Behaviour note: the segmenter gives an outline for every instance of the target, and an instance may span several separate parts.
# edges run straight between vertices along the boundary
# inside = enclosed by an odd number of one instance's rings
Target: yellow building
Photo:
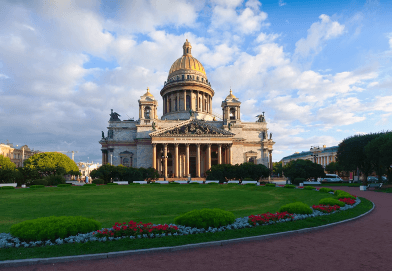
[[[8,144],[0,143],[0,154],[6,157],[10,158],[11,162],[13,162],[16,166],[17,167],[23,167],[23,162],[27,159],[35,154],[40,153],[42,153],[40,151],[36,150],[32,150],[26,145],[21,146],[20,148],[16,147],[14,147],[12,143],[8,143],[8,140],[7,143]]]

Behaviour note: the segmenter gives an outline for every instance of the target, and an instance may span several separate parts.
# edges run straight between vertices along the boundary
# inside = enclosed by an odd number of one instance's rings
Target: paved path
[[[374,202],[376,206],[373,212],[357,220],[332,227],[307,233],[265,240],[202,248],[191,249],[182,251],[137,255],[105,259],[73,262],[12,267],[5,268],[4,270],[373,270],[392,271],[392,194],[374,192],[370,191],[363,192],[356,188],[344,187],[340,189],[359,196],[365,197]]]

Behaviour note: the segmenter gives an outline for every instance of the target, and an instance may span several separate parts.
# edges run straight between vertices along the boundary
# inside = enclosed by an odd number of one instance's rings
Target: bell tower
[[[139,106],[139,116],[140,124],[149,124],[154,120],[158,118],[157,115],[157,107],[158,103],[155,99],[153,95],[149,92],[149,88],[147,88],[147,92],[138,100]]]
[[[239,121],[240,121],[240,106],[241,102],[232,94],[232,90],[230,90],[230,93],[222,103],[221,105],[223,112],[223,117],[224,125],[226,125],[229,123],[235,123]]]

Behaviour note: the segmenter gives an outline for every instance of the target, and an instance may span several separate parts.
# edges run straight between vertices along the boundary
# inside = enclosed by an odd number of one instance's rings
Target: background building
[[[327,147],[324,144],[322,148],[318,147],[313,147],[308,151],[297,152],[289,156],[287,156],[281,159],[282,164],[283,166],[290,162],[291,161],[299,159],[308,160],[319,164],[323,166],[324,167],[330,163],[331,162],[335,162],[336,160],[338,146]]]
[[[7,144],[1,143],[0,144],[0,154],[6,157],[10,158],[11,162],[13,162],[16,166],[17,167],[23,167],[23,162],[27,159],[35,154],[40,153],[42,152],[37,150],[32,150],[26,145],[20,146],[22,147],[15,146],[7,141]]]
[[[213,113],[212,104],[214,93],[203,66],[191,53],[192,45],[186,40],[183,46],[183,55],[173,63],[169,71],[169,75],[160,93],[163,100],[163,116],[158,120],[157,107],[158,103],[154,96],[148,90],[139,99],[139,120],[120,120],[118,113],[111,111],[107,136],[102,131],[102,138],[99,143],[102,147],[102,164],[122,165],[131,167],[152,167],[156,169],[165,177],[186,177],[189,173],[193,177],[203,177],[206,171],[216,164],[238,164],[246,162],[252,162],[256,164],[263,164],[268,167],[272,167],[272,152],[274,143],[271,132],[269,138],[267,125],[264,115],[258,115],[257,122],[242,122],[240,118],[240,101],[230,90],[229,94],[222,103],[222,115]]]

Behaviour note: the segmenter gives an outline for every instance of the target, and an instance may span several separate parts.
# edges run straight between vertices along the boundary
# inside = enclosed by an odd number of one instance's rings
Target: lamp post
[[[166,176],[167,169],[166,171],[166,164],[164,162],[166,158],[167,160],[168,156],[164,156],[164,153],[162,149],[161,148],[160,154],[161,152],[161,163],[165,166],[161,168],[164,168],[163,171],[164,180],[165,182],[167,177]]]

